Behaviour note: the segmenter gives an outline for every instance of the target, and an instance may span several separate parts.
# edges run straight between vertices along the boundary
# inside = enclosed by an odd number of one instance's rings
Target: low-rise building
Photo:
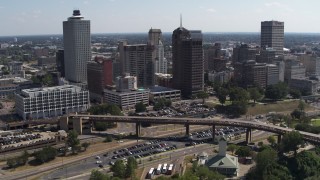
[[[111,90],[105,89],[104,92],[104,101],[105,103],[118,105],[122,110],[127,110],[135,108],[135,105],[138,103],[142,102],[147,105],[149,104],[149,94],[150,90],[140,89],[132,91],[127,91],[119,92]]]
[[[173,101],[177,101],[181,100],[181,91],[179,90],[169,88],[160,86],[155,86],[151,88],[150,89],[149,101],[154,102],[162,98],[164,98]]]
[[[15,98],[16,104],[16,111],[24,120],[29,119],[36,119],[50,117],[54,117],[59,116],[73,112],[79,112],[86,111],[89,107],[89,92],[77,86],[69,85],[62,86],[58,86],[45,88],[37,88],[27,89],[21,90],[21,93],[16,94]]]
[[[307,79],[305,78],[295,78],[290,80],[289,86],[291,89],[295,89],[299,90],[305,94],[312,95],[317,93],[319,88],[319,81]]]
[[[20,74],[22,70],[22,67],[23,63],[18,61],[10,61],[12,62],[8,62],[8,68],[10,73],[13,74]]]
[[[38,66],[51,66],[56,64],[56,57],[54,57],[42,56],[38,58]]]
[[[233,156],[226,154],[227,146],[227,142],[225,138],[223,136],[219,141],[219,151],[217,155],[210,158],[205,163],[207,167],[211,170],[215,170],[224,175],[229,176],[237,176],[238,174],[239,168],[238,157]]]

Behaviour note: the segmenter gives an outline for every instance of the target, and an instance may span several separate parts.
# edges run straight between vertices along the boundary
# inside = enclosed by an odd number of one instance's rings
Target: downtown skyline
[[[223,2],[217,1],[204,0],[200,2],[195,0],[176,0],[172,1],[166,0],[159,2],[152,0],[131,1],[125,0],[74,0],[46,1],[34,0],[24,1],[13,0],[0,2],[0,19],[2,27],[0,31],[0,36],[29,35],[56,34],[62,34],[62,22],[71,15],[72,10],[79,9],[86,20],[91,20],[92,33],[135,33],[144,32],[152,27],[161,29],[164,32],[171,32],[179,26],[179,15],[182,14],[183,18],[183,26],[190,29],[198,29],[204,32],[260,32],[260,21],[276,20],[285,22],[285,32],[320,32],[320,24],[315,24],[318,13],[316,7],[320,6],[320,2],[313,0],[306,3],[296,0],[270,1],[266,0],[254,1],[245,0],[240,3],[229,0]]]

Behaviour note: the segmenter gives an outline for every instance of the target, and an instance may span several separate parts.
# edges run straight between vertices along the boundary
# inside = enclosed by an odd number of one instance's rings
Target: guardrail
[[[86,119],[90,121],[101,121],[116,122],[137,123],[141,123],[164,124],[173,124],[196,125],[210,125],[227,126],[231,126],[242,127],[261,130],[271,132],[282,135],[289,132],[293,131],[295,129],[281,127],[269,124],[259,123],[260,122],[249,121],[230,119],[226,119],[216,120],[212,119],[194,118],[184,118],[162,117],[151,117],[129,116],[119,116],[97,115],[72,115],[68,118],[82,118]],[[319,144],[320,144],[320,135],[299,131],[302,135],[304,140]]]

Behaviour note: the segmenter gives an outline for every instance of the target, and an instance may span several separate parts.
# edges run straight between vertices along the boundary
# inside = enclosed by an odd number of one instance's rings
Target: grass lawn
[[[290,114],[293,110],[298,108],[299,101],[297,100],[293,100],[295,101],[281,101],[265,104],[255,104],[257,105],[250,104],[248,110],[247,115],[251,115],[266,114],[269,112],[281,112],[286,114]],[[305,110],[305,111],[309,111],[314,109],[313,108],[307,104],[306,103]]]
[[[316,120],[312,120],[311,123],[313,126],[320,126],[320,119],[314,119]]]

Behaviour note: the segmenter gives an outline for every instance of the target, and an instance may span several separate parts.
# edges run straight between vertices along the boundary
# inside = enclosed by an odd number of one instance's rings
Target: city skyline
[[[56,34],[62,34],[61,22],[71,15],[72,10],[79,9],[86,20],[92,20],[92,33],[134,33],[145,32],[152,27],[161,29],[164,32],[171,32],[179,26],[179,14],[181,13],[183,17],[183,27],[202,30],[204,32],[260,32],[260,21],[276,20],[285,22],[285,32],[320,32],[320,25],[315,24],[317,21],[317,8],[320,3],[314,0],[303,3],[297,0],[269,1],[268,0],[254,1],[245,0],[240,3],[229,0],[223,2],[217,1],[204,0],[200,2],[195,0],[177,0],[173,1],[165,0],[161,2],[142,0],[137,3],[136,1],[118,0],[84,0],[80,1],[72,0],[49,1],[45,2],[37,0],[23,1],[14,0],[10,1],[5,1],[0,3],[0,19],[3,28],[0,31],[0,36],[29,35]]]

